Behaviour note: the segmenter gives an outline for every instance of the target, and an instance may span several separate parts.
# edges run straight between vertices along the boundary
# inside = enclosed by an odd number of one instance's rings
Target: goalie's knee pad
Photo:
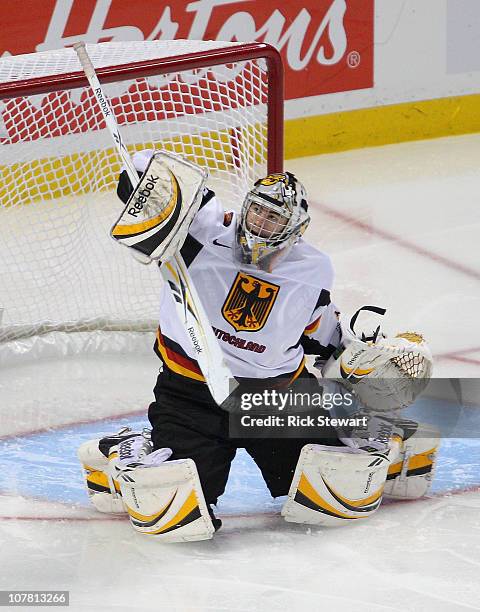
[[[333,447],[311,444],[303,448],[299,458],[287,500],[282,509],[282,516],[290,522],[329,526],[337,526],[363,520],[371,516],[381,504],[392,449],[386,447],[384,452],[377,451],[372,453],[355,451],[347,447]]]
[[[385,496],[400,499],[413,499],[421,497],[427,493],[431,485],[433,478],[440,438],[439,430],[429,425],[419,424],[413,421],[396,422],[403,428],[404,433],[399,455],[389,467],[385,489]]]
[[[165,542],[178,542],[211,539],[215,530],[204,497],[195,463],[190,459],[167,461],[157,466],[138,466],[120,473],[118,477],[124,503],[134,529],[143,534],[152,535]]]

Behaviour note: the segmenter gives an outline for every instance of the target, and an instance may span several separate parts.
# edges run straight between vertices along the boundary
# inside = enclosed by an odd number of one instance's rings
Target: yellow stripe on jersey
[[[200,369],[197,363],[189,358],[181,355],[167,345],[168,340],[162,335],[160,329],[158,329],[156,334],[157,340],[156,346],[164,363],[169,369],[178,374],[197,381],[205,382],[205,378],[201,373]]]
[[[310,335],[317,331],[319,327],[321,318],[321,316],[318,317],[318,318],[306,327],[303,333],[306,335]]]
[[[306,360],[304,356],[299,366],[295,372],[293,376],[289,382],[289,384],[291,384],[299,377],[303,370],[304,369]]]

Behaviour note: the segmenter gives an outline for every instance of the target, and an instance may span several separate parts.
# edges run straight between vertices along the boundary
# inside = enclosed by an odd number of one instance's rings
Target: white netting
[[[88,89],[77,88],[14,98],[0,100],[1,185],[0,190],[0,308],[4,310],[0,330],[0,342],[54,330],[67,331],[109,329],[150,330],[156,327],[159,275],[154,266],[142,266],[109,238],[108,233],[121,205],[114,194],[120,163],[93,96]],[[226,207],[235,206],[255,179],[266,172],[267,146],[267,74],[264,59],[234,62],[214,67],[177,71],[146,78],[119,80],[104,87],[113,108],[124,139],[131,152],[145,148],[159,147],[182,154],[192,161],[209,167],[213,185]],[[194,53],[201,59],[203,52],[225,46],[235,49],[237,44],[194,41],[153,41],[86,45],[96,68]],[[0,84],[81,71],[80,65],[73,49],[53,51],[0,59]]]
[[[403,376],[413,379],[428,379],[431,377],[432,365],[432,359],[430,351],[426,346],[423,336],[415,332],[402,332],[395,337],[404,342],[406,341],[413,350],[406,350],[390,360],[398,370],[399,369]]]

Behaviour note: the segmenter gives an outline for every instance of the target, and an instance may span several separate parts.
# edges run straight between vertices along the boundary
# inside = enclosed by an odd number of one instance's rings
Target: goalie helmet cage
[[[161,278],[155,265],[143,266],[109,237],[109,231],[122,206],[114,192],[121,164],[74,49],[63,49],[0,59],[0,134],[2,183],[0,189],[0,317],[0,355],[41,351],[43,336],[51,354],[54,344],[67,342],[70,348],[60,347],[60,353],[82,350],[82,344],[92,346],[91,332],[120,331],[155,331]],[[238,207],[245,193],[259,176],[283,170],[283,66],[278,52],[268,44],[181,40],[88,44],[87,49],[113,110],[123,139],[131,153],[147,148],[159,148],[186,156],[190,161],[209,167],[210,181],[226,209]]]

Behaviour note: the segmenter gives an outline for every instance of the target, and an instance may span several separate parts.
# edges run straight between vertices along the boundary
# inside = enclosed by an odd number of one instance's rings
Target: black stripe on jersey
[[[160,331],[161,337],[165,346],[173,351],[182,357],[196,364],[197,364],[196,360],[195,360],[188,356],[184,349],[176,342],[167,336],[166,336]],[[157,338],[155,341],[154,350],[157,356],[161,357],[158,347],[158,343]]]
[[[306,335],[302,335],[297,345],[301,344],[305,354],[310,355],[314,355],[322,358],[323,359],[327,359],[336,351],[336,347],[330,344],[327,346],[323,346],[319,341],[312,338]]]
[[[291,372],[281,374],[276,376],[264,378],[252,378],[235,376],[235,380],[241,384],[248,384],[248,390],[263,389],[267,386],[269,387],[283,387],[287,386],[292,382],[292,378],[301,379],[309,378],[307,379],[315,378],[314,375],[309,372],[305,366],[304,359],[301,362],[297,369]]]
[[[203,248],[203,245],[190,234],[187,234],[187,237],[183,245],[180,250],[180,253],[187,267],[188,268]]]
[[[330,293],[328,290],[322,289],[319,295],[319,297],[315,306],[314,311],[321,306],[327,306],[329,305],[331,301],[330,297]]]
[[[204,188],[202,196],[202,200],[200,206],[199,205],[199,210],[203,208],[215,195],[215,193],[211,190],[207,188]]]

